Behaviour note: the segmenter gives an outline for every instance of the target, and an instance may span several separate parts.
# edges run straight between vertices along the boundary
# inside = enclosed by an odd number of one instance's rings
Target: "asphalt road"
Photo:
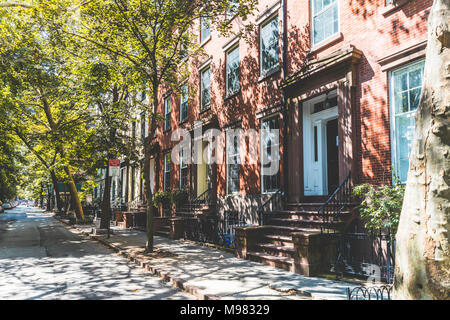
[[[172,287],[116,254],[109,249],[90,239],[78,236],[67,230],[62,224],[34,208],[18,207],[0,214],[0,300],[11,299],[127,299],[179,300],[196,298],[188,294]]]

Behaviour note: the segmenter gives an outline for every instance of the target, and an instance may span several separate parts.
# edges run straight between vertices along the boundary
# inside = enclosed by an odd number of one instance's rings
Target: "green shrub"
[[[374,235],[378,235],[383,231],[389,230],[391,237],[395,236],[398,226],[403,200],[405,189],[404,185],[397,183],[394,185],[379,186],[368,184],[363,184],[354,187],[354,196],[360,199],[361,203],[359,207],[359,212],[367,230]]]
[[[158,209],[160,205],[166,203],[172,203],[172,196],[170,191],[163,191],[161,192],[157,192],[155,193],[153,198],[154,206]]]

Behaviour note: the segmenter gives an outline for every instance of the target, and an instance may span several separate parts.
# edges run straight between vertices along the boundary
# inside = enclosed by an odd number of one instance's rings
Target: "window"
[[[164,130],[170,130],[171,126],[171,98],[170,96],[165,99],[165,123]]]
[[[201,44],[208,40],[210,36],[210,19],[206,17],[202,17],[201,20],[200,40],[200,42]]]
[[[226,80],[227,94],[228,96],[238,92],[239,88],[239,47],[236,47],[228,52],[226,58]]]
[[[170,165],[171,161],[170,156],[170,152],[164,155],[164,174],[163,191],[168,191],[170,188]]]
[[[415,123],[415,111],[418,106],[422,88],[424,62],[423,61],[395,70],[391,74],[391,112],[392,116],[391,123],[391,141],[393,141],[393,172],[401,182],[406,182],[409,165],[409,156],[414,133]]]
[[[275,17],[263,25],[262,25],[260,33],[260,47],[261,73],[264,74],[270,71],[278,66],[279,60],[279,48],[278,41],[279,43],[278,24],[278,17]]]
[[[135,198],[135,181],[136,169],[133,165],[132,167],[131,174],[131,197],[130,201],[133,201]]]
[[[144,140],[147,135],[147,127],[148,123],[147,122],[146,115],[147,114],[143,113],[141,115],[141,139]]]
[[[188,85],[184,85],[182,88],[181,92],[180,103],[180,121],[183,121],[187,119],[188,115]]]
[[[280,174],[279,169],[280,155],[279,134],[280,120],[278,116],[274,116],[263,120],[261,124],[261,131],[263,134],[261,140],[261,152],[264,159],[261,165],[262,193],[268,193],[277,191],[280,187]],[[272,172],[275,167],[276,169],[276,173]],[[276,166],[274,166],[274,162],[278,162]]]
[[[188,170],[187,161],[187,152],[184,152],[187,150],[182,150],[180,153],[180,189],[183,189],[187,187],[187,174]]]
[[[237,0],[231,0],[230,2],[230,6],[228,9],[227,7],[226,18],[229,19],[233,18],[236,13],[237,15],[237,12],[239,8],[239,1]]]
[[[238,193],[240,190],[240,154],[239,150],[240,146],[239,135],[231,137],[230,141],[227,140],[227,190],[228,194]]]
[[[338,6],[338,0],[312,0],[312,31],[313,45],[315,45],[335,34],[339,31]]]
[[[208,68],[201,72],[201,109],[202,111],[207,109],[210,105],[210,69],[208,66]]]

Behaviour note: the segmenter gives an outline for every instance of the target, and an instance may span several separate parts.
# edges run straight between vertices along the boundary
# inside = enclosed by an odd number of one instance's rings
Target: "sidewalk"
[[[89,236],[114,249],[144,267],[149,271],[172,283],[173,285],[185,290],[201,299],[279,299],[296,300],[313,299],[346,300],[346,287],[355,288],[355,284],[312,277],[307,277],[276,268],[246,260],[236,258],[233,254],[189,241],[175,240],[154,236],[155,253],[150,256],[142,255],[146,239],[145,232],[134,230],[112,227],[113,233],[108,240],[105,236]],[[86,234],[90,233],[94,225],[77,225],[71,227],[73,232]]]

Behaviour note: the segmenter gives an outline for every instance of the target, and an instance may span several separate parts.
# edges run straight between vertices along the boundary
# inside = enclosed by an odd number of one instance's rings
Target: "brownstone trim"
[[[389,55],[382,58],[377,61],[380,65],[382,71],[386,71],[400,66],[404,64],[408,63],[414,60],[425,57],[426,52],[427,40],[423,41],[415,44],[407,48],[401,50]]]
[[[389,15],[406,4],[406,3],[410,1],[411,0],[394,0],[393,3],[386,5],[386,7],[381,10],[381,14],[385,17]]]

